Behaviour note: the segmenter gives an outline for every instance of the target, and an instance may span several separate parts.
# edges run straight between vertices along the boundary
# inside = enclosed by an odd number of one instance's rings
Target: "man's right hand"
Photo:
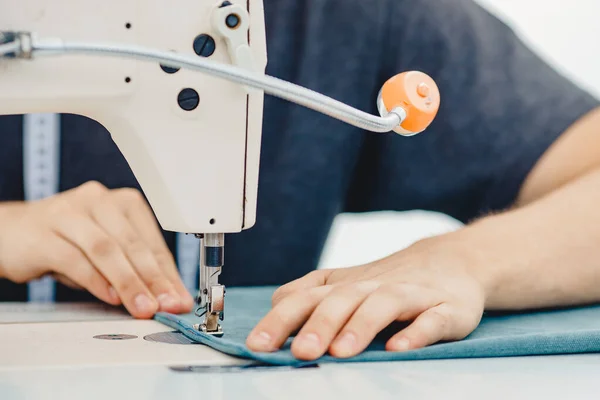
[[[113,305],[123,304],[135,318],[151,318],[157,310],[175,313],[189,312],[193,305],[193,299],[184,286],[180,278],[172,256],[164,240],[151,210],[141,194],[134,189],[120,189],[110,190],[96,182],[89,182],[77,188],[40,201],[28,203],[22,202],[0,204],[0,277],[19,283],[24,283],[49,274],[69,286],[83,288],[101,300]]]

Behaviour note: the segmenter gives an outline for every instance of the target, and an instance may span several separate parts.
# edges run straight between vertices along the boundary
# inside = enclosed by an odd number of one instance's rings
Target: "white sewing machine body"
[[[250,228],[255,220],[262,121],[263,95],[261,91],[246,92],[242,86],[222,79],[184,69],[168,74],[157,64],[134,60],[85,55],[66,55],[28,60],[0,60],[0,114],[18,114],[50,112],[79,114],[96,120],[106,128],[130,165],[163,228],[171,231],[189,233],[228,233]],[[92,0],[0,0],[0,30],[29,31],[42,36],[66,40],[137,45],[196,56],[194,41],[200,35],[208,35],[214,39],[215,47],[210,59],[227,64],[234,64],[229,51],[230,46],[212,19],[222,2],[217,0],[182,0],[166,7],[164,2],[140,0],[111,0],[100,3]],[[266,66],[266,43],[262,0],[232,0],[233,4],[244,8],[248,14],[249,28],[246,32],[257,72],[263,73]],[[193,89],[199,96],[199,104],[191,111],[179,106],[178,97],[184,89]],[[194,99],[188,99],[189,107],[194,106]]]

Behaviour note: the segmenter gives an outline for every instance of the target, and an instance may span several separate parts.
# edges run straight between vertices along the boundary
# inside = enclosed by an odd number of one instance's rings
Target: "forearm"
[[[518,309],[581,304],[600,301],[600,169],[596,169],[530,204],[514,210],[484,218],[448,236],[460,252],[468,255],[466,259],[473,274],[481,281],[485,288],[487,309]]]

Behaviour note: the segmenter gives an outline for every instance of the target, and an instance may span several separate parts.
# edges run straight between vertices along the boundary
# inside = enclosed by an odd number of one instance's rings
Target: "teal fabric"
[[[486,315],[477,329],[468,337],[462,341],[438,344],[422,349],[400,353],[386,352],[384,347],[387,338],[397,331],[394,327],[383,333],[361,355],[348,359],[339,359],[329,356],[322,357],[317,363],[338,362],[366,362],[435,359],[567,354],[600,352],[600,306],[523,313]],[[204,344],[229,355],[253,360],[268,364],[298,366],[312,364],[295,359],[289,349],[291,340],[279,351],[272,353],[254,353],[245,346],[245,339],[256,324],[269,310],[271,305],[270,301],[274,288],[264,287],[260,288],[232,288],[227,291],[224,327],[225,335],[219,338],[204,334],[195,330],[192,325],[200,320],[192,314],[180,316],[166,313],[158,313],[154,319],[181,332],[191,340]]]

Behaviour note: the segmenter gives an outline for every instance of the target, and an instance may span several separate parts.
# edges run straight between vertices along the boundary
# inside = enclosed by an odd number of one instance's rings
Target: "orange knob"
[[[380,113],[384,116],[396,109],[400,108],[405,112],[406,116],[398,127],[394,131],[400,134],[407,136],[413,135],[424,131],[432,122],[437,114],[440,104],[440,95],[438,87],[431,77],[421,72],[415,71],[409,71],[397,75],[389,79],[383,86],[380,92],[378,102]]]

